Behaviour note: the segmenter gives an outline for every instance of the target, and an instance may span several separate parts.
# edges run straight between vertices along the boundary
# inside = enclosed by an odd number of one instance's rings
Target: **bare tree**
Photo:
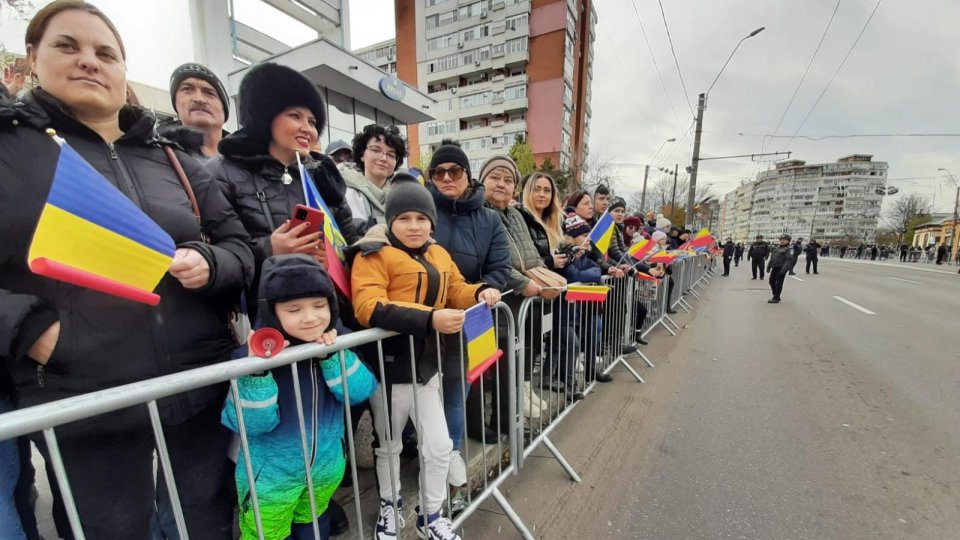
[[[35,10],[34,2],[27,0],[0,0],[0,13],[9,7],[15,12],[18,17],[24,20],[29,20],[30,16]]]
[[[917,217],[929,215],[931,213],[933,206],[929,198],[920,194],[909,194],[895,200],[884,214],[884,221],[899,234],[903,234],[907,232],[912,223]]]
[[[591,192],[598,186],[602,184],[614,191],[620,179],[615,173],[616,169],[613,164],[612,158],[603,154],[595,152],[584,157],[582,153],[576,154],[571,160],[568,168],[572,171],[581,170],[581,175],[579,184],[581,189]]]

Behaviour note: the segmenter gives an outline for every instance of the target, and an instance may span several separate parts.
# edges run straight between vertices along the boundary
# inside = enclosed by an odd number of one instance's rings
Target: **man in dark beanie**
[[[189,152],[197,156],[213,157],[217,155],[217,146],[225,134],[222,127],[229,117],[229,99],[222,83],[214,73],[204,66],[194,63],[187,63],[178,67],[171,76],[169,90],[174,108],[180,122],[163,125],[160,134],[179,143]]]

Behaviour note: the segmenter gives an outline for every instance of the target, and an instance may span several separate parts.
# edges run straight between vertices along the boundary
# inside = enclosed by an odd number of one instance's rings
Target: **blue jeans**
[[[447,350],[443,359],[443,373],[442,384],[444,412],[449,435],[453,443],[453,450],[460,450],[465,434],[464,411],[464,397],[463,365],[460,355],[460,348],[457,335],[454,339],[447,340]],[[466,389],[469,393],[469,385]]]
[[[5,540],[20,540],[26,538],[22,528],[14,497],[15,491],[20,474],[20,458],[16,439],[0,440],[0,521],[3,525],[0,535]],[[5,398],[0,400],[0,414],[12,411],[14,407],[11,400]]]

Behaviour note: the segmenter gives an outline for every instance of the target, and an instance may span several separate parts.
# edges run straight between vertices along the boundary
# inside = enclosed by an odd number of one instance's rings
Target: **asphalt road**
[[[960,327],[960,278],[953,267],[943,270],[821,259],[820,275],[804,275],[801,257],[797,279],[787,278],[781,305],[766,304],[770,294],[766,282],[749,280],[749,267],[734,268],[731,277],[717,277],[691,314],[676,318],[685,327],[675,339],[658,329],[645,350],[658,367],[641,371],[648,383],[640,386],[619,370],[616,381],[587,398],[555,433],[553,440],[584,480],[575,485],[543,448],[506,487],[506,496],[538,538],[761,539],[960,538]],[[490,503],[466,527],[470,538],[514,538],[517,534],[495,504]]]

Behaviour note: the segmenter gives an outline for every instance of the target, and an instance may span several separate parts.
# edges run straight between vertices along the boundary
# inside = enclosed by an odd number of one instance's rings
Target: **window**
[[[427,0],[427,6],[430,7],[434,6],[439,5],[448,1],[450,0]]]
[[[451,11],[429,16],[426,19],[426,29],[431,29],[441,27],[454,22],[458,20],[457,14],[458,14],[457,10],[453,10]]]
[[[453,54],[430,61],[428,65],[428,72],[433,73],[456,68],[459,64],[459,55]]]
[[[470,130],[472,129],[476,129],[482,127],[482,120],[478,119],[473,119],[475,120],[470,120],[466,122],[466,129]]]
[[[437,112],[448,112],[453,110],[454,99],[442,99],[438,101],[437,106]]]
[[[528,14],[524,13],[519,15],[507,18],[505,21],[505,26],[506,30],[511,31],[519,31],[526,30],[528,25]]]
[[[427,42],[427,51],[435,51],[454,46],[456,43],[457,33],[452,33],[426,40]]]
[[[508,100],[524,98],[526,97],[526,85],[515,85],[504,88],[504,99]]]
[[[508,118],[508,122],[510,123],[514,123],[523,122],[525,119],[525,114],[521,112],[522,113],[518,113],[510,114]]]
[[[482,93],[465,96],[460,98],[460,108],[463,109],[481,106],[489,103],[491,98],[491,92],[484,92]]]
[[[565,82],[564,89],[564,104],[572,104],[573,98],[573,92],[572,88],[569,83]]]
[[[509,40],[505,42],[506,48],[506,53],[509,54],[514,53],[523,52],[527,50],[527,38],[525,37],[518,38]]]
[[[447,121],[443,121],[427,123],[427,136],[436,136],[454,133],[457,131],[456,126],[456,120],[449,120]]]
[[[460,7],[458,15],[460,20],[479,16],[486,6],[488,2],[485,0],[480,2],[476,2]]]

